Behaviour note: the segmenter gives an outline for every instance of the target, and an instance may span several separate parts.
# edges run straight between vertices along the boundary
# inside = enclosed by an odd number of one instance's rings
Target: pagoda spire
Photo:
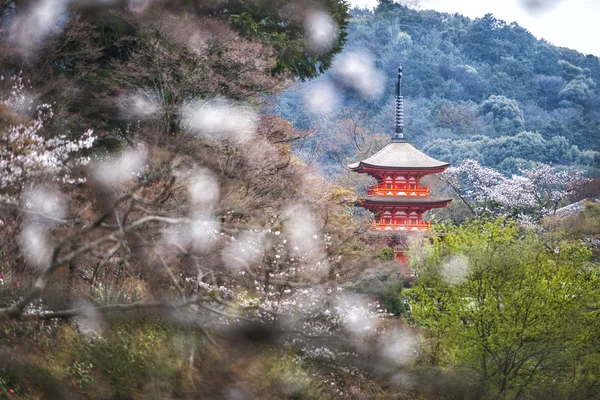
[[[392,142],[403,142],[405,141],[403,132],[404,128],[404,109],[403,98],[401,90],[402,67],[401,64],[398,68],[398,74],[396,88],[396,98],[395,121],[395,133],[392,139]]]

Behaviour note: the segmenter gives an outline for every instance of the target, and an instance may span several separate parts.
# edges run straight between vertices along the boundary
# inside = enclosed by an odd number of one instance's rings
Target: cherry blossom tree
[[[132,316],[151,314],[205,338],[206,349],[223,350],[224,344],[238,347],[241,341],[264,341],[295,353],[295,357],[323,362],[342,371],[371,369],[390,376],[413,358],[416,339],[388,326],[387,314],[373,297],[355,292],[352,281],[364,268],[364,245],[357,241],[350,211],[356,198],[352,191],[327,183],[297,159],[287,144],[306,135],[275,116],[261,115],[262,95],[279,92],[290,75],[271,75],[278,56],[271,44],[248,40],[215,17],[183,18],[170,7],[158,13],[134,15],[121,8],[109,10],[112,16],[139,29],[140,36],[123,36],[116,42],[125,53],[109,66],[86,71],[86,84],[68,86],[56,99],[58,104],[39,104],[20,76],[8,79],[13,90],[0,100],[0,174],[0,250],[0,284],[15,291],[1,291],[0,322],[10,324],[75,322],[82,334],[100,335],[114,313]],[[72,127],[92,122],[98,136],[119,142],[110,150],[99,146],[94,157],[87,153],[97,141],[93,133]],[[26,51],[33,59],[47,41],[45,29]],[[74,107],[57,99],[72,93],[86,101]],[[191,344],[185,351],[191,370],[200,351]],[[91,23],[83,26],[89,41],[98,44]],[[137,130],[133,135],[115,131],[119,128]],[[95,47],[89,56],[96,61]]]
[[[0,320],[45,321],[74,319],[99,327],[107,314],[154,310],[166,313],[181,323],[201,331],[209,342],[218,348],[215,332],[257,331],[262,338],[277,337],[296,349],[299,357],[326,362],[344,368],[360,364],[362,352],[381,353],[383,344],[377,340],[386,314],[373,298],[354,293],[348,278],[348,260],[342,256],[347,245],[340,242],[339,220],[348,222],[344,204],[353,204],[349,194],[310,176],[290,154],[286,142],[298,134],[289,125],[269,117],[248,116],[249,109],[223,101],[221,111],[206,113],[206,105],[199,105],[194,124],[189,122],[187,146],[199,153],[195,156],[166,155],[164,150],[141,143],[116,155],[91,160],[78,154],[93,145],[94,135],[82,142],[44,138],[43,126],[51,117],[51,108],[40,107],[32,129],[26,123],[6,128],[13,143],[23,143],[28,152],[8,152],[7,170],[21,155],[28,169],[12,172],[2,189],[13,194],[14,200],[3,199],[0,206],[12,205],[6,219],[15,235],[6,235],[15,264],[27,267],[7,272],[7,280],[26,279],[17,297],[0,308]],[[67,287],[51,285],[65,265],[68,269]],[[75,166],[87,165],[78,179],[70,178]],[[48,175],[58,180],[55,188],[41,181]],[[302,195],[290,192],[290,184],[303,186]],[[250,119],[253,124],[230,124],[235,118]],[[389,360],[380,365],[393,365],[396,360]],[[38,159],[43,150],[48,155]]]
[[[524,221],[536,221],[545,216],[554,214],[562,203],[574,197],[578,192],[590,180],[583,177],[583,171],[571,171],[539,163],[530,168],[520,168],[521,175],[514,175],[509,178],[491,168],[480,165],[476,160],[466,159],[459,166],[450,168],[440,176],[457,194],[476,216],[489,215],[494,217],[505,216],[511,216]]]
[[[25,82],[21,75],[15,75],[6,80],[10,83],[10,93],[6,96],[0,97],[0,110],[3,123],[0,127],[0,198],[5,201],[14,201],[26,184],[30,184],[41,179],[48,179],[65,183],[81,183],[85,179],[74,177],[71,173],[76,166],[85,165],[90,161],[89,157],[81,156],[81,150],[90,149],[96,139],[91,129],[82,134],[77,140],[69,140],[66,134],[53,137],[44,136],[44,128],[54,116],[51,104],[44,104],[34,105],[34,101],[27,96]],[[21,112],[33,112],[33,117],[29,119]]]

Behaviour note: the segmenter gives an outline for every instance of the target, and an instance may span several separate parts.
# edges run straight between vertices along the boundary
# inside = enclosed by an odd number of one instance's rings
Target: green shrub
[[[394,253],[391,248],[386,247],[386,248],[383,249],[377,257],[383,261],[390,261],[395,259],[395,257]]]
[[[21,393],[20,384],[17,374],[9,370],[4,368],[0,368],[0,396],[7,397],[11,395],[19,394]]]
[[[71,366],[67,367],[67,373],[72,377],[73,383],[77,385],[79,388],[83,389],[95,381],[91,373],[93,368],[93,363],[85,364],[75,361]]]
[[[325,399],[329,398],[323,390],[322,382],[321,378],[312,376],[299,359],[294,357],[291,353],[282,355],[277,352],[266,357],[265,362],[266,371],[259,384],[254,387],[255,394],[264,394],[271,393],[271,398],[315,399]]]
[[[152,385],[151,391],[158,397],[165,396],[173,389],[176,375],[181,363],[187,356],[184,352],[184,347],[175,345],[174,339],[178,334],[177,329],[172,327],[168,323],[152,318],[138,320],[114,319],[106,322],[105,328],[98,336],[75,334],[72,340],[71,357],[76,361],[66,370],[79,387],[89,385],[93,380],[91,367],[78,370],[77,366],[94,366],[95,373],[108,382],[115,398],[129,398],[133,393],[146,390]]]

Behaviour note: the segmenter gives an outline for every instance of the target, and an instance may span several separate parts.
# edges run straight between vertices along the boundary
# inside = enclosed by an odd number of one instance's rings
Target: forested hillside
[[[338,165],[336,161],[341,153],[348,157],[362,147],[374,133],[391,133],[393,129],[393,93],[396,67],[401,63],[404,68],[403,90],[406,106],[406,135],[408,139],[433,157],[458,165],[463,159],[470,158],[508,174],[518,172],[518,165],[527,166],[534,162],[581,167],[591,171],[598,166],[600,146],[600,61],[597,57],[558,47],[537,39],[518,24],[501,21],[490,15],[474,20],[457,14],[452,15],[431,11],[419,11],[389,2],[383,2],[373,11],[355,9],[348,30],[348,40],[335,68],[315,80],[298,84],[296,89],[283,94],[276,110],[298,128],[315,130],[314,140],[303,144],[302,153],[308,162],[316,152],[319,163],[324,166]],[[369,97],[361,95],[360,88],[339,84],[340,70],[353,68],[343,57],[358,54],[363,63],[372,62],[374,68],[366,73],[377,79],[380,90]],[[325,119],[322,106],[317,110],[309,108],[311,97],[324,95],[314,89],[321,86],[335,87],[336,92],[325,100],[332,108]],[[357,144],[343,137],[358,134]],[[350,118],[355,129],[347,128]],[[331,148],[339,149],[336,154],[331,154]]]

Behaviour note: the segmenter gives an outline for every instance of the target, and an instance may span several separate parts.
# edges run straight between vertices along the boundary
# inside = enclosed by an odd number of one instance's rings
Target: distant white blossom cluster
[[[24,79],[21,74],[11,76],[8,80],[8,84],[11,85],[9,90],[10,90],[8,97],[1,96],[0,103],[17,113],[27,111],[31,106],[32,102],[30,96],[28,96],[27,90]],[[0,76],[0,82],[5,80],[4,76]]]
[[[541,163],[536,164],[531,168],[520,168],[521,175],[514,175],[510,178],[493,169],[480,165],[476,160],[466,159],[459,166],[450,168],[441,176],[454,187],[465,200],[473,205],[473,210],[478,214],[490,214],[496,216],[512,215],[527,224],[532,224],[536,219],[555,213],[561,202],[575,194],[576,190],[588,181],[581,171],[571,171],[563,170]]]
[[[0,129],[0,188],[6,200],[12,200],[25,183],[32,182],[41,177],[45,177],[71,184],[84,181],[84,178],[74,178],[69,174],[74,166],[87,164],[91,160],[87,157],[76,156],[77,153],[92,146],[96,139],[92,130],[87,130],[78,140],[70,140],[64,135],[48,138],[42,135],[43,128],[53,116],[52,106],[48,104],[42,104],[35,107],[36,114],[32,120],[28,120],[14,111],[23,109],[27,100],[24,92],[25,88],[21,77],[17,76],[10,79],[15,82],[8,97],[0,99],[0,105],[2,112],[6,114],[3,120],[9,121],[9,125]],[[9,115],[13,117],[16,121],[10,121]]]

